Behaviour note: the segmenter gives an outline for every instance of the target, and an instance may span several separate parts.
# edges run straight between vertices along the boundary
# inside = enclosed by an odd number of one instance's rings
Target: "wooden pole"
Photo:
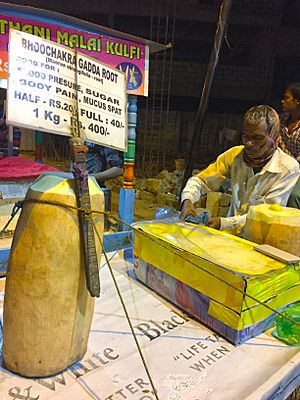
[[[42,151],[43,137],[43,133],[39,131],[36,130],[35,133],[35,162],[43,163],[42,158]]]
[[[124,153],[124,184],[120,191],[119,206],[119,217],[128,224],[133,223],[134,205],[135,186],[134,177],[135,151],[136,139],[137,111],[137,95],[128,95],[128,149],[126,153]],[[128,226],[122,226],[122,230],[128,230]]]
[[[136,136],[137,114],[137,95],[128,95],[128,149],[126,153],[124,153],[124,186],[120,189],[119,206],[119,217],[128,224],[132,223],[134,219],[134,203],[135,191],[134,172],[135,156]],[[124,252],[124,258],[133,263],[133,253],[132,249],[126,249]],[[128,230],[128,226],[122,223],[122,230],[124,231]]]
[[[219,11],[218,21],[214,39],[214,41],[209,62],[203,87],[194,129],[188,159],[187,165],[185,171],[181,190],[183,190],[188,179],[191,176],[194,162],[196,155],[199,157],[198,147],[201,137],[204,120],[214,75],[215,70],[219,60],[219,53],[224,35],[225,28],[227,25],[228,16],[231,8],[232,0],[224,0]]]
[[[13,156],[13,125],[8,125],[8,155],[9,157]]]
[[[83,139],[80,137],[79,124],[78,101],[77,96],[75,96],[75,109],[73,117],[71,118],[72,124],[72,130],[73,138],[70,139],[71,150],[73,158],[73,174],[76,182],[77,190],[77,199],[78,207],[83,208],[87,210],[91,210],[88,182],[88,173],[86,169],[86,147]],[[92,224],[90,218],[81,211],[78,212],[81,235],[82,243],[81,243],[84,255],[86,281],[87,287],[92,297],[100,297],[100,285],[98,263],[96,251],[94,229]],[[77,67],[75,73],[75,81],[77,87]],[[76,67],[77,65],[77,52],[75,52],[76,58]]]
[[[128,95],[128,149],[126,153],[124,153],[124,188],[131,189],[135,189],[134,178],[135,151],[136,143],[136,136],[137,114],[137,95]]]
[[[100,297],[100,285],[98,265],[95,242],[94,229],[89,217],[85,215],[83,211],[78,212],[84,257],[87,287],[92,297]],[[77,201],[78,207],[91,210],[90,198],[88,184],[88,173],[86,169],[86,156],[84,140],[75,136],[74,138],[70,139],[73,158],[73,172],[77,187]]]

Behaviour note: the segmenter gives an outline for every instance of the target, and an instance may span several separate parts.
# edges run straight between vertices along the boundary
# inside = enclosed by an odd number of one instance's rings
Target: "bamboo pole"
[[[188,179],[191,176],[196,154],[199,158],[198,148],[203,130],[203,124],[209,98],[211,87],[213,81],[215,70],[219,60],[219,54],[229,13],[231,8],[232,0],[223,0],[222,4],[220,8],[213,46],[207,69],[205,80],[203,86],[197,115],[194,128],[187,164],[184,175],[181,191],[183,190]]]

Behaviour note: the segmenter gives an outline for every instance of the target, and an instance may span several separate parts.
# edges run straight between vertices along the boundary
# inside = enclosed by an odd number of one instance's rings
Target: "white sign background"
[[[47,40],[22,32],[10,30],[9,69],[7,117],[7,123],[15,125],[66,136],[72,136],[72,126],[77,122],[76,111],[78,106],[78,117],[80,129],[80,136],[86,140],[123,151],[127,151],[127,110],[126,81],[125,74],[96,60],[81,54],[70,49]]]

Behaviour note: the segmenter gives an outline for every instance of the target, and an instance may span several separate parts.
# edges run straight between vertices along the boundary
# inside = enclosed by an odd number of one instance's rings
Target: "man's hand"
[[[219,230],[221,225],[221,221],[220,217],[213,217],[212,219],[211,217],[208,223],[208,226],[215,229]]]
[[[189,215],[196,216],[196,210],[191,200],[187,199],[183,201],[182,206],[180,217],[181,220],[183,220]]]

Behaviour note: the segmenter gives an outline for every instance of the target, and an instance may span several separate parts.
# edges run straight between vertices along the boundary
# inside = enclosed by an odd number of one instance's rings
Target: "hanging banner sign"
[[[11,30],[10,35],[9,69],[8,92],[7,119],[8,124],[44,131],[61,135],[72,136],[72,127],[79,125],[79,132],[81,137],[92,142],[124,151],[127,149],[127,111],[126,78],[124,73],[68,48],[23,32]]]
[[[96,59],[110,66],[118,69],[126,74],[127,93],[148,96],[148,81],[149,47],[143,44],[95,33],[80,30],[67,26],[61,26],[61,22],[56,25],[41,21],[32,20],[25,18],[21,18],[17,16],[0,14],[0,54],[8,52],[9,33],[10,29],[18,30],[22,32],[31,34],[71,48]],[[7,65],[5,68],[5,57],[4,61],[0,66],[0,78],[7,78]]]

